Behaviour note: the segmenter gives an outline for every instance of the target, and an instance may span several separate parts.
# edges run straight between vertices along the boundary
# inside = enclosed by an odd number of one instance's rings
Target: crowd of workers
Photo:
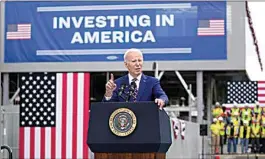
[[[217,102],[214,109],[212,111],[213,121],[210,127],[211,131],[211,137],[212,154],[224,154],[224,145],[228,146],[227,147],[227,153],[265,153],[265,107],[260,107],[260,103],[256,102],[254,107],[250,107],[247,103],[244,107],[238,107],[238,103],[234,103],[232,108],[227,108],[223,106]],[[239,144],[241,148],[241,152],[237,149]]]

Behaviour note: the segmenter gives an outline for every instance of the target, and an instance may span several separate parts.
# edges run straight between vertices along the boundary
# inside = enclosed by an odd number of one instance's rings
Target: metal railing
[[[17,158],[18,156],[18,146],[17,148],[18,142],[18,132],[19,124],[18,126],[19,116],[19,107],[15,105],[10,105],[6,106],[1,106],[0,121],[0,132],[1,144],[0,142],[1,150],[3,150],[0,154],[0,159],[5,158],[11,159],[12,158]]]
[[[5,150],[4,149],[8,151],[8,159],[13,159],[12,149],[8,146],[7,145],[3,145],[2,147],[1,145],[1,150]]]

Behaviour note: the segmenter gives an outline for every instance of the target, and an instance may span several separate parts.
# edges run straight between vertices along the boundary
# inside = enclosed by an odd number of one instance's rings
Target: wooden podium
[[[155,102],[138,102],[134,103],[128,102],[105,102],[100,103],[91,103],[89,126],[87,141],[87,144],[95,155],[95,159],[166,159],[166,153],[171,145],[172,144],[171,133],[170,120],[167,114],[164,110],[160,110]]]

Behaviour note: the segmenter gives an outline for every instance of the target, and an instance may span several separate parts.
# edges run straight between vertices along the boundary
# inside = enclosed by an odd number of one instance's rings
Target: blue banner
[[[117,61],[123,61],[123,55],[126,50],[130,48],[138,48],[142,50],[146,61],[203,60],[227,60],[226,14],[226,2],[6,2],[5,17],[5,54],[4,59],[5,63],[34,62],[81,62],[102,61],[106,62]]]

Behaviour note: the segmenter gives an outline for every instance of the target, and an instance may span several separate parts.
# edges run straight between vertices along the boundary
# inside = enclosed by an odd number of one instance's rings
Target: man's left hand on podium
[[[156,102],[161,110],[163,108],[165,104],[164,100],[156,98],[155,100],[155,104]]]

